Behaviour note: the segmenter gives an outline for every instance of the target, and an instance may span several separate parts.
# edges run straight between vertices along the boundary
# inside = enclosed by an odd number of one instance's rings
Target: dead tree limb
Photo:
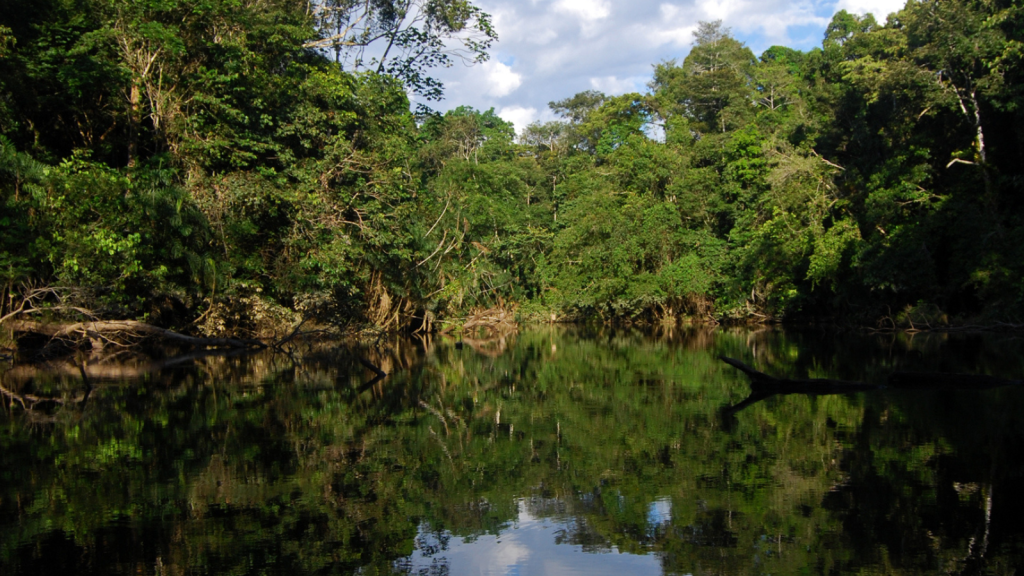
[[[361,355],[357,357],[361,364],[376,374],[378,378],[383,378],[387,376],[387,373],[382,370],[367,359]]]

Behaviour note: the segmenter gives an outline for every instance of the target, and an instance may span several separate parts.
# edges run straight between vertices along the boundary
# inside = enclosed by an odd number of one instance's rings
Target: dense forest
[[[488,15],[466,0],[8,0],[0,17],[0,319],[37,309],[133,319],[209,335],[266,333],[311,317],[325,323],[434,330],[445,321],[491,306],[516,307],[522,317],[635,322],[823,320],[870,324],[1015,321],[1024,311],[1024,5],[1006,0],[912,0],[882,23],[870,15],[835,14],[820,46],[805,53],[776,45],[757,57],[718,22],[700,23],[686,58],[655,63],[648,92],[609,96],[591,90],[550,103],[559,121],[516,128],[490,111],[459,107],[440,115],[423,106],[442,99],[444,87],[431,72],[456,61],[483,62],[497,37]]]

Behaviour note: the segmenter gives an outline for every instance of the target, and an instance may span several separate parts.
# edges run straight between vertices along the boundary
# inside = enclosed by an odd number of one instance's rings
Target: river
[[[874,334],[768,329],[682,329],[659,331],[544,326],[488,341],[457,342],[446,338],[384,339],[361,354],[389,374],[377,379],[348,348],[325,342],[299,342],[284,351],[226,355],[79,357],[36,364],[6,362],[0,366],[0,381],[7,392],[0,419],[0,574],[393,574],[510,575],[585,574],[1009,574],[1024,562],[1024,386],[983,389],[934,385],[908,391],[885,386],[893,373],[908,371],[1024,378],[1024,339],[1004,334]],[[749,379],[717,357],[730,356],[777,377],[838,379],[882,387],[857,393],[751,395]]]

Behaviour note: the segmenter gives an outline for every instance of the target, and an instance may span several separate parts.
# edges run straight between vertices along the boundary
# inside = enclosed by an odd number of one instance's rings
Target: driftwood
[[[890,375],[885,385],[860,382],[826,379],[787,379],[777,378],[756,370],[736,359],[720,356],[721,360],[743,372],[750,379],[751,393],[746,399],[734,405],[722,408],[722,415],[727,423],[730,417],[748,406],[775,395],[796,394],[813,394],[817,395],[838,394],[887,389],[930,390],[946,389],[983,390],[1007,386],[1021,385],[1024,381],[1004,379],[985,375],[937,373],[899,372]]]
[[[490,309],[480,311],[467,318],[462,325],[462,331],[464,335],[471,334],[480,329],[484,329],[493,337],[518,331],[518,324],[515,319],[515,308],[507,308],[501,304]],[[454,326],[442,330],[442,334],[449,332]]]
[[[141,322],[130,320],[108,321],[94,321],[65,324],[58,324],[18,320],[14,320],[5,324],[16,333],[40,334],[52,338],[64,338],[87,337],[96,345],[101,346],[108,339],[119,335],[155,337],[196,347],[219,348],[265,348],[266,344],[256,340],[225,338],[202,338],[189,336]]]

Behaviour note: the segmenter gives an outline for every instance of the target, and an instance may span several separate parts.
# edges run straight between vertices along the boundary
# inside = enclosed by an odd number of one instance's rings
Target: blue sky
[[[903,7],[904,0],[479,0],[474,3],[492,15],[500,40],[492,47],[490,62],[469,67],[459,64],[436,73],[446,83],[446,99],[432,106],[442,111],[464,104],[483,110],[493,107],[504,118],[513,122],[519,131],[531,121],[552,119],[547,103],[589,89],[597,89],[611,95],[644,90],[655,63],[674,58],[681,61],[689,51],[696,22],[720,19],[732,30],[732,35],[750,47],[756,55],[775,44],[806,50],[819,45],[832,14],[841,9],[860,14],[871,12],[883,23],[886,15]]]

